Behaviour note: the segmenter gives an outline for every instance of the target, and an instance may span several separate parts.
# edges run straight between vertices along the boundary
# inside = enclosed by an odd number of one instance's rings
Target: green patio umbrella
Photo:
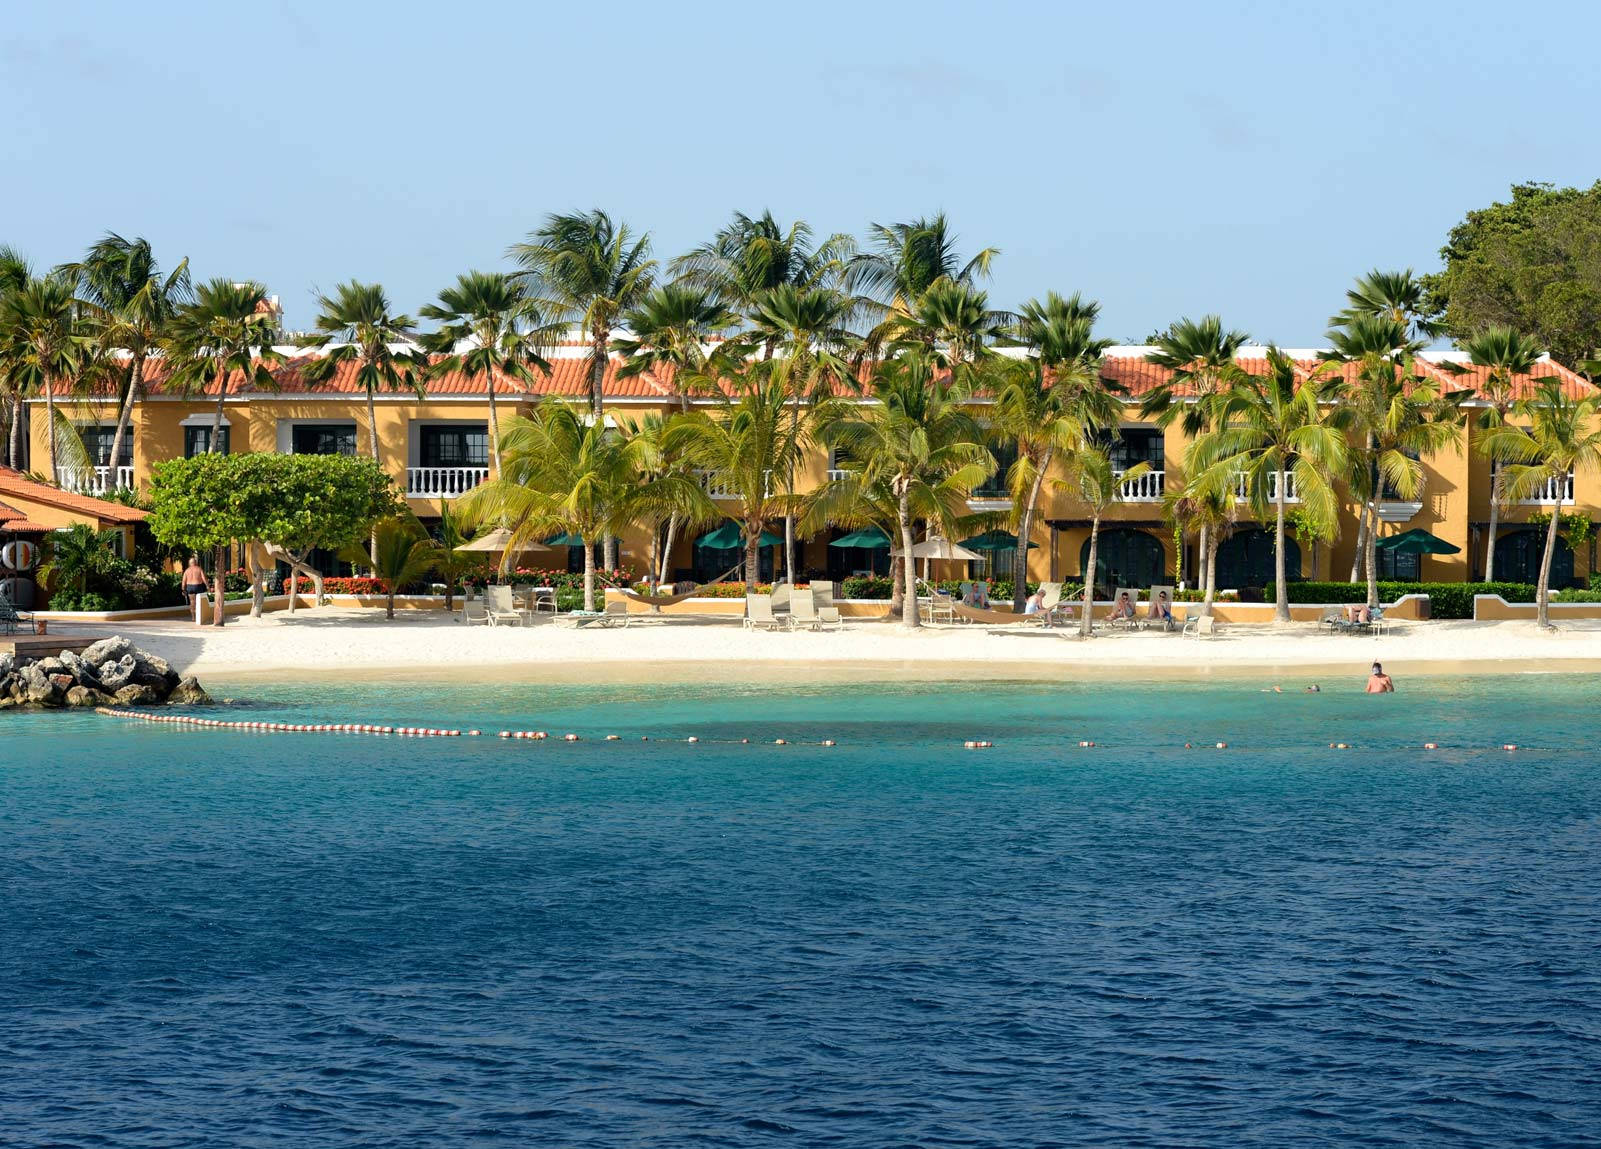
[[[695,545],[712,549],[735,549],[744,547],[744,538],[742,528],[731,520],[720,527],[701,536],[695,540]],[[764,530],[761,534],[757,544],[762,547],[783,545],[784,539]]]
[[[577,546],[585,545],[583,541],[579,536],[569,533],[562,533],[545,540],[544,545],[548,547]]]
[[[961,545],[973,550],[991,552],[1009,550],[1015,550],[1018,544],[1018,537],[999,528],[962,541]],[[1028,542],[1029,549],[1037,549],[1038,544]]]
[[[1461,548],[1444,540],[1421,528],[1414,528],[1403,533],[1379,539],[1374,544],[1377,549],[1389,550],[1402,554],[1460,554]]]
[[[881,529],[876,527],[869,527],[846,535],[829,543],[830,547],[867,549],[872,550],[888,548],[891,544],[889,539]]]

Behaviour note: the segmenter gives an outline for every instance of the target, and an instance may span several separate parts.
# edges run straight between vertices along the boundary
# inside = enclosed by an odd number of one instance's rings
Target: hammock
[[[959,619],[990,625],[1029,625],[1042,626],[1047,615],[1043,612],[1032,615],[972,607],[959,603],[952,603],[950,608]]]
[[[659,614],[661,607],[673,605],[698,595],[707,586],[719,583],[729,575],[737,572],[745,565],[741,562],[708,582],[694,585],[687,591],[664,595],[645,595],[626,587],[614,588],[628,600],[650,606]]]

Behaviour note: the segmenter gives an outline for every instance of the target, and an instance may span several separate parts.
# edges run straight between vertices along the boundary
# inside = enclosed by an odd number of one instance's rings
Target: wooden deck
[[[24,632],[13,635],[0,634],[0,654],[10,653],[21,658],[41,658],[58,655],[64,650],[80,652],[107,635],[58,635],[54,634],[36,635]]]

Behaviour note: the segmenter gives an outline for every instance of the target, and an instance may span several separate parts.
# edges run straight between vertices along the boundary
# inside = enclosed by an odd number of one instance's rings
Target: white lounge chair
[[[493,625],[521,625],[524,621],[523,613],[516,608],[510,587],[502,585],[486,586],[485,595],[486,607],[489,623]]]
[[[1198,615],[1185,622],[1182,633],[1185,637],[1208,638],[1214,637],[1218,633],[1219,629],[1213,616],[1207,615]]]
[[[797,590],[791,595],[789,621],[790,629],[805,628],[814,630],[818,628],[818,616],[814,601],[809,591]]]
[[[631,617],[626,599],[608,599],[605,604],[598,623],[604,627],[620,626],[626,628],[630,625]]]
[[[816,609],[818,629],[832,626],[836,629],[842,629],[843,624],[840,612],[833,600],[833,582],[821,580],[811,583],[813,601]]]
[[[770,595],[746,594],[746,613],[742,623],[745,629],[759,628],[770,630],[776,630],[783,624],[783,620],[777,617],[773,612],[772,599]]]

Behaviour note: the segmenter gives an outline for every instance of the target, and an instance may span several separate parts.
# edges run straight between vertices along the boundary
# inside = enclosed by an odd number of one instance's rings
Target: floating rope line
[[[234,729],[255,732],[280,733],[314,733],[388,735],[415,737],[460,737],[465,733],[459,729],[434,728],[347,723],[335,724],[312,724],[252,721],[228,721],[188,715],[157,715],[97,706],[94,713],[109,717],[155,724],[167,724],[206,729]],[[478,736],[481,731],[468,729],[465,736]]]

